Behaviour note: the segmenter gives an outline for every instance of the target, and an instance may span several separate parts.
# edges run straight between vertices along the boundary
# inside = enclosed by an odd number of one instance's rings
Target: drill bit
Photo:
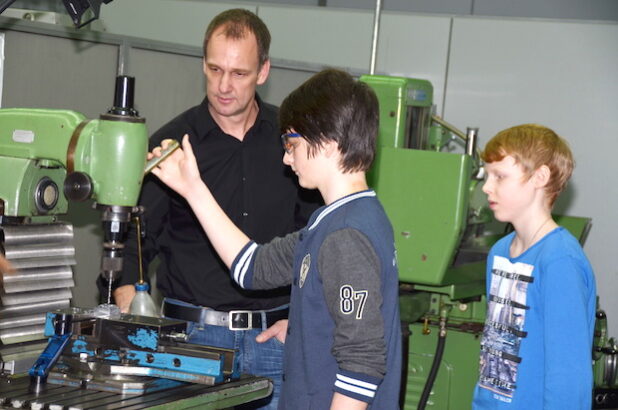
[[[107,303],[108,305],[111,304],[112,290],[112,282],[111,278],[108,282],[108,286]]]

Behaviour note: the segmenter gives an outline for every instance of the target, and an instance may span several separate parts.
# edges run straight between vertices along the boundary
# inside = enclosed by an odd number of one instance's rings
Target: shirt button
[[[243,217],[247,217],[248,215],[248,213],[247,212],[243,212],[242,216],[243,214]]]

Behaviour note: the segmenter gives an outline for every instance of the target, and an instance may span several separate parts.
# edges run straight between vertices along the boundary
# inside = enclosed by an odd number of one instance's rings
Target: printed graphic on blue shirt
[[[518,365],[521,361],[519,354],[522,338],[526,338],[526,332],[523,331],[527,309],[526,302],[528,286],[533,280],[532,276],[533,266],[525,263],[512,263],[506,258],[499,256],[494,256],[488,300],[488,311],[481,344],[480,373],[479,386],[495,393],[494,398],[503,401],[510,402],[516,389]]]

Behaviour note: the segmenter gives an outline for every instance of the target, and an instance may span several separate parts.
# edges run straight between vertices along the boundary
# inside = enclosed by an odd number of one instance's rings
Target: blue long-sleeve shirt
[[[488,310],[481,346],[480,377],[474,392],[473,409],[591,409],[593,384],[592,367],[592,349],[596,304],[596,288],[592,269],[578,242],[566,229],[558,227],[516,258],[509,258],[509,250],[515,233],[506,236],[496,243],[489,254],[487,268],[487,290]]]

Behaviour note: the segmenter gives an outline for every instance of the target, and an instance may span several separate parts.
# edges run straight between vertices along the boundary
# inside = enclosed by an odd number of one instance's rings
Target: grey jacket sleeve
[[[381,280],[381,268],[379,259],[368,238],[358,230],[349,228],[337,231],[329,235],[321,246],[318,259],[320,276],[323,282],[325,296],[328,307],[336,327],[332,352],[341,369],[382,378],[386,371],[386,349],[384,337],[384,324],[380,309],[382,305]]]
[[[293,274],[294,251],[299,237],[299,232],[295,232],[282,237],[278,237],[266,244],[259,246],[256,252],[253,271],[252,289],[271,289],[292,284]]]

